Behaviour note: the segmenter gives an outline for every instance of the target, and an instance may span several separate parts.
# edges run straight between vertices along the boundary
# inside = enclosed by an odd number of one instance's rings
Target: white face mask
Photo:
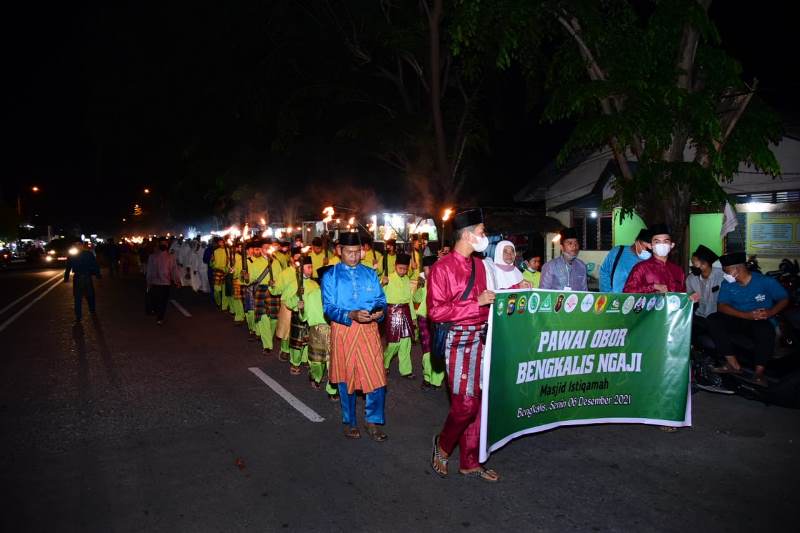
[[[723,276],[726,282],[727,281],[728,283],[732,283],[736,282],[736,278],[733,276],[727,273],[724,273]]]
[[[474,250],[475,251],[480,253],[486,250],[489,244],[488,237],[484,236],[479,236],[472,234],[474,238],[472,245]]]
[[[637,254],[639,259],[646,260],[650,258],[652,254],[651,253],[651,252],[645,249],[643,250]]]
[[[660,257],[667,257],[672,248],[671,244],[660,243],[654,245],[653,248],[656,255]]]

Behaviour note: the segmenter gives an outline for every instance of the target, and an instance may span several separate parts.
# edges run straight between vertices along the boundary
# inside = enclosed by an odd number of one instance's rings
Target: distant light
[[[46,263],[47,262],[51,262],[53,261],[53,257],[51,255],[47,255],[45,258]]]
[[[72,256],[73,256],[78,254],[78,250],[76,246],[75,248],[74,246],[70,248],[69,247],[68,254]]]
[[[597,212],[595,211],[591,211],[590,216],[590,217],[594,219],[597,218]]]
[[[150,192],[151,192],[149,188],[145,188],[143,192],[145,193],[143,194],[150,194]]]
[[[50,250],[46,253],[50,256],[54,255],[56,254],[55,250]]]
[[[126,218],[122,218],[122,222],[126,222]]]
[[[40,188],[37,186],[32,186],[31,189],[32,192],[36,192],[35,193],[40,191]]]

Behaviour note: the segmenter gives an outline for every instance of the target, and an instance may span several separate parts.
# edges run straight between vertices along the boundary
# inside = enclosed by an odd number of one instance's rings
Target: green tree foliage
[[[730,180],[742,162],[774,176],[781,170],[769,146],[782,138],[780,121],[755,94],[757,81],[744,82],[739,64],[724,51],[718,31],[708,15],[709,0],[667,0],[644,2],[625,0],[584,1],[522,0],[459,0],[452,33],[454,51],[466,57],[494,53],[496,68],[505,69],[515,60],[526,66],[539,63],[544,49],[551,57],[546,79],[550,97],[543,119],[551,121],[575,120],[575,129],[560,154],[561,161],[574,152],[611,148],[618,165],[613,202],[629,214],[635,210],[649,222],[666,221],[680,237],[686,230],[691,204],[717,209],[726,198],[719,183]],[[528,69],[529,75],[540,75],[537,69]]]

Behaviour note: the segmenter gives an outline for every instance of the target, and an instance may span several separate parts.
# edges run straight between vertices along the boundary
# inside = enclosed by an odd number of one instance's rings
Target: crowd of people
[[[383,252],[374,249],[369,239],[356,232],[341,233],[335,242],[316,237],[306,247],[299,237],[292,242],[273,239],[234,240],[218,237],[208,246],[196,240],[162,239],[141,263],[147,283],[148,300],[159,324],[163,323],[171,286],[190,286],[197,291],[208,292],[219,310],[246,329],[251,341],[259,344],[264,356],[277,356],[295,377],[306,372],[311,386],[340,404],[345,437],[355,439],[362,437],[356,414],[356,395],[359,390],[365,397],[364,430],[375,441],[386,441],[384,410],[387,380],[395,358],[401,378],[416,380],[411,354],[413,343],[420,343],[422,354],[422,390],[434,391],[445,387],[450,397],[450,409],[443,429],[432,438],[431,466],[440,476],[447,476],[449,456],[459,447],[459,472],[496,482],[500,475],[478,463],[481,395],[481,367],[489,312],[497,290],[527,288],[586,291],[587,267],[578,257],[581,244],[573,227],[561,230],[559,239],[560,255],[544,264],[542,254],[527,249],[520,259],[512,241],[499,241],[491,257],[483,257],[489,245],[480,209],[456,214],[454,245],[433,252],[424,233],[411,236],[409,249],[401,252],[395,240],[386,240]],[[764,369],[774,347],[775,331],[769,320],[788,304],[788,294],[775,280],[747,269],[743,252],[720,256],[701,244],[691,256],[691,273],[686,277],[682,268],[668,259],[675,245],[668,227],[659,223],[641,231],[632,244],[612,248],[598,272],[602,292],[654,293],[687,292],[694,305],[693,331],[711,335],[726,363],[715,370],[721,373],[743,372],[729,340],[734,332],[748,334],[757,346],[754,382],[765,386]],[[80,293],[87,290],[86,275],[100,274],[96,264],[82,252],[66,266],[76,272],[76,312],[79,318]]]

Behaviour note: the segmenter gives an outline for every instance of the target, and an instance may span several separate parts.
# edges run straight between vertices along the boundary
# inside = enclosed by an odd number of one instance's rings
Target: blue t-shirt
[[[633,250],[631,245],[616,246],[609,252],[600,268],[599,283],[599,288],[601,292],[623,292],[628,276],[635,265],[642,261]],[[622,248],[622,252],[614,274],[614,279],[610,280],[614,262],[619,252]]]
[[[751,280],[745,287],[736,282],[722,282],[719,293],[718,304],[726,304],[740,311],[752,311],[756,309],[770,309],[778,302],[789,297],[786,291],[775,279],[753,271]]]

